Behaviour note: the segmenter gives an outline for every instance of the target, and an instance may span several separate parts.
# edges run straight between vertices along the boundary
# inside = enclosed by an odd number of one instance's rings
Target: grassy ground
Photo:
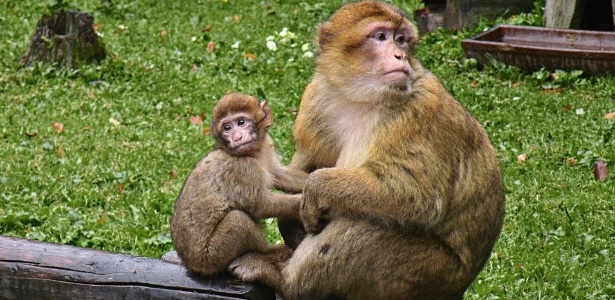
[[[94,13],[98,31],[111,55],[101,64],[76,71],[58,70],[43,63],[25,71],[17,65],[47,1],[0,1],[0,234],[156,257],[171,248],[169,225],[175,198],[193,164],[214,145],[206,134],[210,109],[227,90],[248,93],[269,100],[276,117],[271,133],[285,162],[293,152],[291,129],[300,97],[313,71],[312,42],[315,25],[329,15],[342,1],[273,1],[241,0],[161,1],[114,1],[114,7],[104,7],[100,1],[70,1],[70,6]],[[574,72],[553,74],[543,71],[530,74],[494,62],[480,72],[472,60],[465,60],[460,41],[494,25],[485,23],[464,32],[439,31],[424,38],[416,54],[487,129],[500,156],[507,193],[507,213],[504,230],[491,259],[465,298],[469,299],[613,299],[615,295],[615,185],[613,176],[603,183],[593,179],[593,163],[600,158],[615,164],[614,121],[603,116],[615,110],[615,77],[583,78]],[[539,14],[520,16],[500,22],[539,24],[541,18]],[[393,1],[409,10],[417,5],[411,2]],[[268,36],[277,44],[276,52],[267,48]],[[270,229],[271,241],[278,239],[275,232]],[[209,53],[207,44],[215,45],[215,51]],[[517,160],[524,153],[528,160]]]

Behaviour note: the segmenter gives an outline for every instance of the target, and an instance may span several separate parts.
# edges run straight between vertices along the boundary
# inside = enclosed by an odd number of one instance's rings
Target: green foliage
[[[329,16],[342,1],[267,1],[245,0],[147,1],[116,0],[109,6],[97,0],[70,1],[69,6],[92,12],[109,55],[103,62],[76,70],[57,69],[44,63],[23,70],[17,65],[40,16],[47,8],[47,1],[0,1],[2,40],[0,52],[0,234],[155,257],[172,248],[169,232],[173,204],[185,178],[198,159],[212,149],[214,143],[206,133],[209,113],[216,101],[229,90],[252,94],[268,100],[276,118],[270,132],[285,163],[294,152],[291,129],[302,92],[313,74],[313,37],[316,24]],[[500,157],[507,193],[507,212],[504,229],[491,259],[465,298],[471,299],[611,299],[615,297],[614,203],[615,187],[612,174],[604,183],[593,180],[593,163],[601,157],[613,167],[615,160],[614,120],[604,118],[604,114],[615,111],[615,77],[588,78],[577,72],[545,71],[528,74],[496,61],[479,71],[474,60],[466,59],[460,42],[494,25],[483,20],[476,28],[458,32],[440,30],[423,38],[415,55],[440,78],[449,91],[485,126]],[[519,24],[538,24],[543,10],[538,5],[533,13],[498,21]],[[262,221],[272,242],[279,240],[273,219]],[[392,1],[410,10],[418,2]],[[193,124],[191,117],[202,117],[203,124]],[[517,160],[520,154],[527,154],[527,160]],[[216,51],[207,51],[211,42]]]

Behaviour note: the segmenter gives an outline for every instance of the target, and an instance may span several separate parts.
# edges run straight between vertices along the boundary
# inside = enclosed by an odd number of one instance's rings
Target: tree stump
[[[553,0],[547,0],[544,14],[546,23],[546,27],[555,28],[606,31],[613,31],[615,28],[615,0],[594,0],[590,1],[582,0],[559,1]]]
[[[39,61],[47,62],[51,63],[56,62],[59,66],[63,66],[72,69],[83,63],[99,62],[106,57],[106,51],[104,45],[95,32],[93,26],[93,17],[87,13],[76,11],[66,11],[61,9],[49,15],[43,15],[38,22],[36,29],[30,41],[30,44],[20,61],[23,66],[29,67]]]

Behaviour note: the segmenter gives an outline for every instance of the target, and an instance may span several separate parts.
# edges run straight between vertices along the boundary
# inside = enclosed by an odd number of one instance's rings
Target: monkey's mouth
[[[383,74],[384,82],[390,87],[401,90],[406,90],[408,87],[410,75],[410,71],[407,69],[396,69]]]
[[[251,151],[254,147],[256,143],[253,142],[253,141],[250,141],[241,143],[233,144],[232,143],[231,147],[234,151],[242,153],[241,152]]]

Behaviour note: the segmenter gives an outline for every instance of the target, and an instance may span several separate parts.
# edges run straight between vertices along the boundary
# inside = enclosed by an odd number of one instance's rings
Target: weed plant
[[[209,114],[216,101],[228,91],[249,93],[268,101],[276,117],[270,132],[285,163],[294,152],[291,130],[301,95],[314,70],[314,26],[329,16],[342,1],[277,1],[243,0],[145,1],[114,0],[112,6],[100,1],[0,1],[0,233],[5,235],[152,257],[158,257],[172,247],[169,231],[172,207],[184,180],[198,159],[212,149],[213,141],[208,135]],[[485,126],[499,154],[507,193],[507,212],[503,232],[486,267],[470,289],[465,299],[615,299],[615,182],[612,175],[604,182],[594,180],[593,164],[603,158],[615,169],[614,120],[603,117],[615,109],[615,77],[583,77],[580,72],[541,71],[530,74],[494,61],[479,71],[475,61],[465,58],[460,42],[496,24],[483,21],[476,27],[458,32],[441,30],[423,37],[415,55],[438,76],[453,95]],[[71,71],[40,63],[26,70],[17,65],[41,14],[57,3],[94,14],[97,30],[111,55],[102,63]],[[538,4],[534,12],[496,21],[500,23],[540,25],[542,6]],[[274,219],[264,223],[271,242],[279,242]],[[392,1],[409,11],[420,5],[417,1]]]

